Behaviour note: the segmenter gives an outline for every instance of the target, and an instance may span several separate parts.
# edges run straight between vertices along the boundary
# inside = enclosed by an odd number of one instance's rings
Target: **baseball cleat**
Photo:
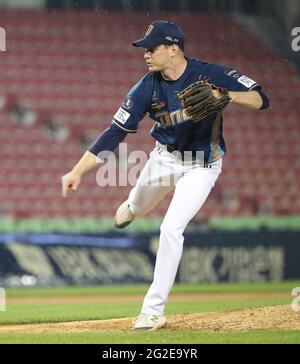
[[[115,225],[116,227],[121,229],[126,227],[127,226],[134,220],[134,216],[131,211],[130,208],[130,206],[127,199],[126,201],[121,204],[117,210],[116,214],[115,215]]]
[[[142,313],[133,319],[133,330],[138,331],[153,331],[161,328],[165,326],[166,322],[166,317],[162,316],[158,316],[149,314],[142,314]]]

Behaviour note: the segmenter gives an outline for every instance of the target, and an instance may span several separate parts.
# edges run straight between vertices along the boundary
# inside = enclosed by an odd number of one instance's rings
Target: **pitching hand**
[[[72,171],[68,172],[68,173],[61,177],[62,185],[62,195],[63,197],[67,197],[68,192],[71,191],[76,191],[78,188],[80,184],[81,179],[81,175]]]

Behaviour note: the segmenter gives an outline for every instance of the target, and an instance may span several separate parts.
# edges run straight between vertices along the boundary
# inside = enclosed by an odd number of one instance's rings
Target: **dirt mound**
[[[253,330],[300,330],[300,313],[292,310],[290,305],[276,306],[235,311],[219,312],[213,312],[186,314],[172,315],[168,316],[168,321],[167,325],[163,330],[175,331],[184,330],[219,332],[237,332]],[[9,332],[39,333],[44,332],[86,332],[90,331],[94,332],[99,331],[103,332],[122,331],[130,331],[132,318],[117,319],[93,321],[82,321],[58,323],[27,324],[19,325],[4,325],[0,326],[0,333]]]
[[[297,313],[292,310],[290,305],[286,305],[282,306],[275,306],[251,309],[227,312],[213,312],[193,314],[183,315],[177,315],[169,319],[168,329],[173,330],[192,330],[230,332],[235,331],[237,332],[255,330],[292,330],[300,329],[300,313]]]

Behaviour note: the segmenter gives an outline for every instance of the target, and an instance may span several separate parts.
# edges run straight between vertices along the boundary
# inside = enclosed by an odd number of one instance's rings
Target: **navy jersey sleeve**
[[[221,65],[209,64],[208,67],[209,67],[208,72],[209,81],[216,85],[218,87],[226,88],[229,91],[241,91],[260,90],[261,86],[257,82],[246,75],[242,73],[238,70],[226,67]]]
[[[220,65],[212,64],[208,64],[207,76],[208,76],[210,82],[214,84],[215,86],[225,88],[229,91],[250,91],[255,90],[260,94],[262,102],[260,109],[264,109],[268,108],[269,104],[269,99],[264,93],[260,84],[246,75],[242,73],[238,70],[230,68]]]
[[[112,123],[109,128],[108,128],[102,133],[99,136],[95,141],[90,147],[89,150],[90,152],[97,156],[100,152],[107,151],[114,151],[117,147],[125,138],[127,134],[127,133]]]
[[[139,122],[143,119],[145,115],[149,108],[149,95],[151,95],[151,87],[147,76],[146,76],[138,82],[130,91],[125,98],[122,105],[118,110],[114,116],[112,123],[116,125],[123,130],[128,133],[134,133],[137,131]]]

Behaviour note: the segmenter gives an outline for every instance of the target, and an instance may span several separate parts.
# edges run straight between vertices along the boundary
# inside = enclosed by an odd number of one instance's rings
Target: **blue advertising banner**
[[[158,246],[158,234],[129,235],[123,234],[113,234],[91,235],[47,233],[41,234],[18,233],[14,234],[0,234],[0,287],[35,286],[41,286],[73,284],[149,283],[152,279],[156,253]],[[242,232],[226,233],[214,232],[186,234],[183,253],[176,281],[182,283],[239,282],[279,281],[300,278],[300,266],[299,262],[300,250],[300,232],[269,232],[265,231],[260,233]]]

